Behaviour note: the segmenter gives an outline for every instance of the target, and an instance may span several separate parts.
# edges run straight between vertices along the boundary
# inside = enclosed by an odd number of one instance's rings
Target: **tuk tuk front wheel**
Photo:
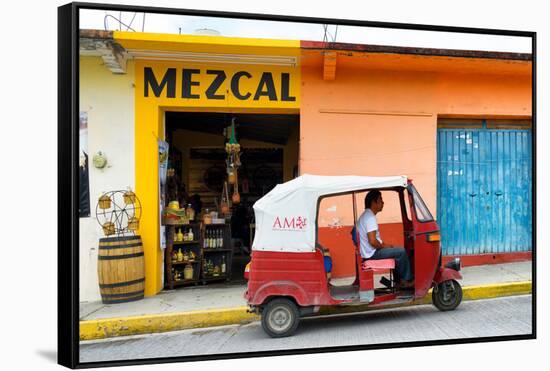
[[[432,292],[432,301],[435,307],[442,311],[448,311],[453,310],[461,303],[462,299],[462,289],[459,283],[455,280],[449,280],[440,283],[435,287]]]
[[[261,315],[261,319],[262,327],[268,335],[274,338],[284,337],[292,335],[298,327],[300,315],[298,308],[294,302],[286,298],[278,298],[270,301],[268,303],[264,308]]]

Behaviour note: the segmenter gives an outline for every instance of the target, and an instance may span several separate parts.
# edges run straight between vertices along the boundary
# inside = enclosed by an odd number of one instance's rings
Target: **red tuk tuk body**
[[[452,310],[458,306],[462,298],[462,292],[457,280],[462,278],[460,274],[460,260],[457,258],[441,268],[440,230],[438,226],[410,180],[405,177],[397,178],[354,177],[351,181],[336,179],[348,177],[319,177],[306,175],[302,183],[274,192],[270,201],[254,207],[260,228],[271,225],[271,219],[268,219],[265,205],[274,209],[289,201],[294,209],[299,208],[289,195],[296,188],[300,202],[306,204],[304,193],[308,189],[316,189],[310,201],[316,197],[315,212],[317,216],[320,199],[332,195],[353,194],[375,188],[384,191],[396,191],[399,195],[403,223],[404,247],[410,259],[414,277],[414,290],[405,294],[396,289],[392,274],[395,264],[393,259],[362,261],[359,245],[355,248],[356,260],[356,282],[343,288],[331,287],[330,271],[327,267],[327,259],[330,264],[330,251],[318,243],[317,233],[309,237],[299,233],[305,231],[297,229],[282,239],[274,233],[284,224],[294,228],[294,219],[277,224],[277,212],[273,213],[275,220],[272,234],[266,235],[264,230],[258,230],[259,237],[255,237],[250,261],[245,273],[248,283],[245,298],[251,310],[262,315],[262,328],[272,337],[289,336],[296,330],[300,317],[317,313],[321,306],[362,305],[381,307],[385,305],[411,302],[426,295],[430,288],[434,288],[432,295],[434,305],[441,310]],[[386,281],[386,287],[375,287],[374,273],[389,273],[391,279]],[[315,241],[314,248],[300,248],[300,241],[308,242]],[[327,181],[331,186],[323,187],[322,181]],[[315,215],[315,230],[317,227],[317,220]],[[411,216],[407,215],[407,205]]]

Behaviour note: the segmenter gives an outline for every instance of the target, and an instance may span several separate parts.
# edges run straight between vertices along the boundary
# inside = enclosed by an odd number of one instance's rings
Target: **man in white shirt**
[[[403,247],[396,247],[390,244],[386,244],[381,239],[377,221],[375,215],[383,209],[384,202],[380,191],[376,190],[370,190],[365,198],[365,210],[357,221],[357,230],[359,234],[360,248],[360,252],[363,260],[370,259],[383,259],[394,258],[396,263],[395,279],[400,288],[413,287],[412,274],[408,255]]]

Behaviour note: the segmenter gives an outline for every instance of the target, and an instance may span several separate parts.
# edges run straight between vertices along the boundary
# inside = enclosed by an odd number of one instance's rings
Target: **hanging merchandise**
[[[230,205],[229,204],[228,187],[228,183],[227,180],[224,184],[222,192],[220,206],[220,210],[221,214],[226,215],[229,213],[229,209]]]
[[[230,170],[228,172],[228,183],[232,185],[234,185],[236,181],[236,170],[232,168],[230,168]]]
[[[237,204],[240,203],[240,195],[238,191],[238,179],[237,177],[236,182],[234,188],[234,192],[232,196],[232,200],[233,204]]]
[[[237,169],[241,165],[240,158],[240,144],[237,142],[235,130],[235,118],[233,118],[231,125],[229,128],[230,132],[230,136],[228,141],[226,144],[226,152],[228,153],[228,157],[226,161],[227,172],[228,176],[228,183],[232,185],[236,185],[238,176]]]

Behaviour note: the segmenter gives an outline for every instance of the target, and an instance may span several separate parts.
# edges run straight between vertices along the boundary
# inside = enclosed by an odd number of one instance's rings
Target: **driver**
[[[381,238],[376,218],[376,214],[382,211],[384,204],[380,190],[371,190],[365,197],[365,209],[357,223],[357,229],[359,233],[360,241],[360,251],[363,261],[369,259],[387,259],[391,258],[395,259],[396,267],[395,277],[398,287],[403,288],[413,287],[414,285],[409,259],[404,247],[396,247],[390,244],[384,243]]]

